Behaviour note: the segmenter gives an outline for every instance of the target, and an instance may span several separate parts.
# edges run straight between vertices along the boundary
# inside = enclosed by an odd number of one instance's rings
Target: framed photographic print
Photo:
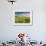
[[[15,14],[15,25],[32,25],[32,11],[16,11]]]

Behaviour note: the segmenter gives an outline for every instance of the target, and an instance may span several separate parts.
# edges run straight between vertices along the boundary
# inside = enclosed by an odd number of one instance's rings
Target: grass
[[[30,23],[30,16],[15,16],[15,23]]]

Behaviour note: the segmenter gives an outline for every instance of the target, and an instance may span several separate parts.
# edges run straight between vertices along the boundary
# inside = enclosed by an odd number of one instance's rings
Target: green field
[[[30,23],[30,16],[15,16],[15,23]]]

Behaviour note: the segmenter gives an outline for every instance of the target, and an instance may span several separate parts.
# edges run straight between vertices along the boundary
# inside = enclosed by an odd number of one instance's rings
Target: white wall
[[[30,34],[31,34],[31,38],[35,40],[39,40],[37,41],[44,40],[42,41],[46,40],[46,0],[17,0],[16,3],[13,4],[13,7],[11,3],[7,2],[7,0],[0,0],[0,40],[9,40],[13,39],[14,40],[17,36],[18,32],[26,32]],[[18,9],[26,10],[24,9],[28,10],[32,9],[33,11],[33,25],[31,26],[15,26],[13,23],[14,12],[17,10],[20,10]]]

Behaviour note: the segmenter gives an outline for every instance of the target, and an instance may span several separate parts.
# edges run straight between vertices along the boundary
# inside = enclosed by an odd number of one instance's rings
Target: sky
[[[16,16],[30,16],[30,12],[15,12]]]

